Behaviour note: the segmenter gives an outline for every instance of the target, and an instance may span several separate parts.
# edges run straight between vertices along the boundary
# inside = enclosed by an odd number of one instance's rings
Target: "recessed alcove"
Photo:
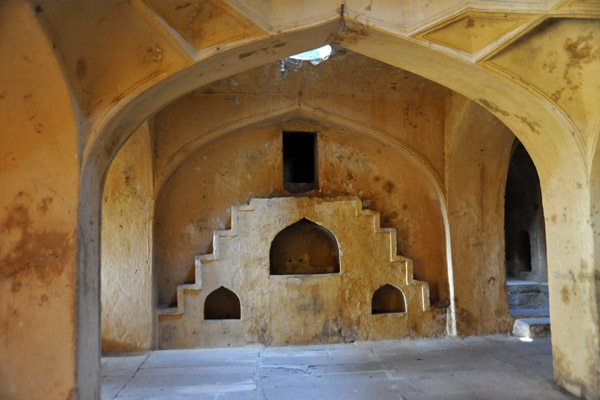
[[[507,175],[505,198],[505,238],[506,272],[508,278],[543,283],[547,282],[546,241],[545,234],[545,226],[540,183],[536,168],[525,147],[517,141],[512,152]]]
[[[282,139],[283,157],[283,183],[284,189],[291,193],[301,193],[310,191],[318,188],[317,177],[317,166],[316,147],[317,134],[314,132],[285,132],[284,130]]]
[[[241,317],[241,310],[239,298],[234,292],[224,287],[220,287],[208,295],[205,301],[204,308],[204,320],[239,320]]]
[[[515,246],[516,257],[521,261],[522,271],[527,272],[531,272],[532,268],[531,263],[531,241],[529,233],[527,230],[521,230],[518,235]]]
[[[404,295],[401,290],[391,285],[387,284],[378,289],[374,294],[372,300],[372,314],[406,313],[406,301]]]
[[[270,253],[270,275],[307,274],[323,274],[340,272],[338,244],[333,234],[323,227],[304,218],[299,221],[287,227],[277,234],[271,244]]]

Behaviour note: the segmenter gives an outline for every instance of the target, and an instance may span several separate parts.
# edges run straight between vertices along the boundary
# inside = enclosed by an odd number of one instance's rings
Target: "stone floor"
[[[319,345],[270,348],[255,347],[188,350],[166,350],[102,358],[102,399],[170,399],[218,399],[222,400],[247,399],[379,399],[567,399],[574,398],[557,389],[552,380],[552,360],[550,338],[534,339],[530,343],[505,335],[461,339],[455,338],[387,341],[332,345]]]

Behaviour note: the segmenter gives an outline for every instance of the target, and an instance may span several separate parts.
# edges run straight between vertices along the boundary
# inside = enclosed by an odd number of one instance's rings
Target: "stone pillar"
[[[153,285],[152,262],[153,252],[152,242],[153,210],[152,141],[148,123],[144,123],[128,140],[120,150],[109,168],[104,187],[102,208],[101,273],[101,305],[102,351],[126,351],[147,350],[152,347],[153,317]]]

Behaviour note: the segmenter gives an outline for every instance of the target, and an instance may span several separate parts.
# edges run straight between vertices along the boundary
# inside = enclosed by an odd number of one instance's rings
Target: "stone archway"
[[[353,177],[353,186],[357,193],[367,188],[361,185],[372,184],[374,178],[384,183],[382,172],[399,187],[391,196],[380,187],[380,196],[371,197],[375,192],[364,191],[363,199],[371,208],[383,212],[385,226],[405,231],[398,240],[403,251],[419,259],[416,269],[417,279],[431,281],[433,302],[450,308],[447,320],[449,333],[453,328],[451,296],[452,265],[449,246],[450,240],[446,214],[446,203],[442,179],[437,168],[415,149],[391,133],[360,124],[342,115],[336,115],[325,109],[316,110],[302,102],[299,107],[291,110],[263,111],[251,106],[257,114],[247,118],[247,126],[242,125],[243,121],[229,122],[228,117],[223,120],[225,128],[216,130],[207,128],[208,134],[200,134],[191,141],[183,144],[163,166],[164,172],[157,181],[158,198],[156,216],[163,230],[157,229],[158,240],[164,247],[178,250],[164,254],[157,248],[157,268],[163,287],[176,274],[179,280],[191,275],[191,269],[178,272],[174,265],[190,265],[194,252],[202,252],[208,244],[212,230],[220,225],[206,225],[208,221],[227,220],[226,209],[211,199],[210,192],[195,188],[186,189],[181,183],[202,170],[203,180],[208,179],[207,187],[214,184],[211,178],[220,164],[217,160],[229,160],[224,163],[233,166],[238,159],[246,163],[246,154],[261,150],[261,157],[243,168],[243,175],[250,173],[253,178],[245,178],[240,186],[234,179],[225,177],[218,179],[219,185],[215,190],[226,205],[247,201],[247,191],[258,197],[287,196],[276,184],[278,151],[271,135],[267,143],[261,130],[273,131],[293,126],[322,133],[329,137],[324,143],[338,143],[333,147],[322,147],[320,151],[329,148],[344,156],[335,162],[338,167],[349,148],[363,152],[361,160],[368,160],[369,170],[375,170],[381,166],[376,157],[388,159],[393,154],[394,165],[370,175],[360,167]],[[347,176],[346,166],[343,169],[343,181],[335,177],[336,168],[329,166],[323,168],[328,184],[319,192],[323,197],[347,194],[344,183]],[[198,231],[187,231],[188,243],[196,243],[193,251],[189,245],[176,245],[176,238],[191,218],[200,219],[204,221]],[[424,234],[426,227],[420,226],[411,228],[407,217],[413,212],[427,222],[431,234]],[[180,213],[164,210],[179,210],[178,202],[187,203],[190,196],[197,199],[192,207],[186,207],[189,216],[182,219]],[[420,242],[429,239],[436,250],[415,249]],[[418,177],[411,194],[404,193],[406,183],[413,180],[407,176]],[[421,190],[424,196],[415,207],[409,206],[411,196],[418,196]],[[346,151],[340,146],[340,134],[348,137]],[[181,119],[177,112],[160,124],[168,126],[172,118]],[[173,295],[162,293],[161,304],[166,304]],[[227,184],[236,186],[236,190],[224,196]],[[169,109],[179,110],[183,108],[182,103],[174,103]],[[417,214],[420,207],[432,207],[424,214]],[[347,165],[350,169],[360,166],[359,161]],[[171,271],[168,275],[159,273],[166,267]],[[167,177],[173,177],[177,183],[170,185]],[[236,147],[236,143],[243,143],[241,152]],[[237,176],[236,168],[231,167],[232,175]],[[329,164],[326,156],[321,163]],[[269,163],[262,163],[261,159],[269,159]],[[221,207],[224,211],[216,211],[214,207]],[[404,174],[407,178],[404,183],[401,178]],[[257,169],[257,162],[264,166]],[[408,244],[410,230],[412,238]],[[215,159],[205,164],[207,159]]]
[[[544,214],[541,199],[541,191],[536,169],[527,152],[520,143],[516,142],[510,158],[505,197],[505,235],[507,276],[511,278],[542,283],[547,282],[547,275]]]
[[[133,130],[161,107],[193,88],[251,67],[273,61],[308,47],[317,47],[325,43],[337,32],[336,41],[354,51],[410,71],[444,85],[478,102],[506,123],[531,151],[532,157],[539,168],[545,204],[548,214],[565,213],[569,220],[559,227],[553,227],[548,230],[550,268],[557,272],[551,281],[551,302],[557,303],[556,316],[558,319],[568,311],[559,305],[558,287],[568,276],[560,272],[560,266],[570,260],[573,254],[583,254],[583,248],[591,234],[591,229],[582,210],[586,208],[587,196],[576,195],[575,188],[587,180],[578,142],[571,136],[572,124],[545,99],[497,74],[382,31],[371,31],[360,25],[352,25],[346,20],[345,30],[339,31],[339,23],[328,23],[308,29],[242,45],[200,60],[192,66],[122,98],[91,127],[86,147],[79,194],[78,239],[78,252],[77,373],[80,396],[92,398],[98,394],[98,350],[99,346],[98,295],[100,196],[104,176],[111,159]],[[568,382],[590,382],[592,378],[588,369],[570,370],[568,360],[587,359],[586,366],[595,365],[597,360],[589,360],[588,350],[578,344],[571,344],[569,338],[573,333],[567,325],[564,330],[555,334],[554,343],[557,358],[563,360],[556,367],[558,380],[570,388],[575,387]],[[593,323],[577,328],[587,336],[593,337],[598,334]],[[578,226],[585,226],[584,232],[577,232],[584,240],[569,240]],[[570,318],[584,318],[588,314],[584,309],[581,315]],[[584,271],[590,269],[587,255]],[[567,187],[568,195],[558,196]],[[281,46],[280,40],[285,40],[287,45]],[[272,50],[264,55],[264,48]],[[564,347],[569,348],[568,352],[560,350]],[[551,137],[544,132],[553,132]]]

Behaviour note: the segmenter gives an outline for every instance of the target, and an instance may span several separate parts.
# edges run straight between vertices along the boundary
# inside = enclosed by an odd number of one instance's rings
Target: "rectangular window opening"
[[[316,142],[317,134],[314,132],[287,132],[283,131],[283,161],[284,189],[292,193],[298,193],[307,192],[318,188],[316,176]]]

